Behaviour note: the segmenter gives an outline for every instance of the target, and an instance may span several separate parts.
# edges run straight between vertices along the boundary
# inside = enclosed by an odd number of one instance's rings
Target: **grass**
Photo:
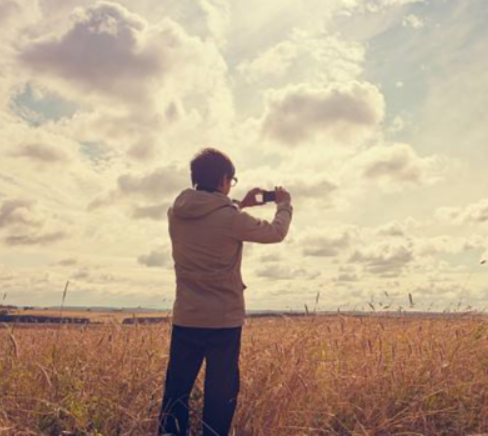
[[[371,317],[365,318],[338,315],[327,317],[320,316],[250,319],[244,328],[241,361],[241,389],[238,408],[234,421],[234,435],[247,436],[364,435],[468,435],[488,431],[488,320],[477,316],[424,319]],[[0,435],[154,435],[167,362],[170,328],[168,324],[124,326],[114,323],[101,326],[6,326],[0,330]],[[202,373],[191,396],[193,435],[197,435],[202,406]]]

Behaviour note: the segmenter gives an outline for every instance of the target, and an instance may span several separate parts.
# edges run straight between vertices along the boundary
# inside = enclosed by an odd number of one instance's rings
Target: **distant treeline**
[[[153,324],[157,323],[166,322],[168,321],[168,317],[133,317],[131,318],[127,318],[123,319],[122,324],[130,325],[137,324]]]
[[[100,324],[100,322],[92,322],[89,318],[69,317],[34,315],[22,315],[10,314],[0,311],[0,322],[7,323],[32,323],[43,324],[47,323],[60,324]],[[126,318],[122,320],[122,324],[126,325],[141,324],[154,324],[168,321],[168,317],[132,317],[130,318]]]
[[[396,318],[453,318],[466,317],[487,316],[483,313],[471,312],[452,312],[448,313],[430,312],[370,312],[336,312],[311,312],[307,314],[306,312],[273,312],[253,313],[247,314],[247,318],[308,317],[333,317],[338,316],[365,317]],[[4,323],[67,324],[100,325],[104,322],[90,320],[89,318],[61,316],[33,315],[9,314],[8,310],[0,310],[0,323]],[[166,323],[170,321],[170,317],[166,316],[158,317],[153,316],[149,317],[138,317],[135,316],[122,319],[122,325],[130,325],[141,324],[145,325],[161,323]]]
[[[0,311],[9,310],[13,310],[17,309],[17,306],[9,305],[4,305],[0,304]]]
[[[17,315],[1,314],[0,312],[0,322],[13,323],[11,322],[30,323],[53,323],[60,324],[58,323],[75,324],[89,324],[90,320],[87,318],[61,317],[51,316],[27,315]]]

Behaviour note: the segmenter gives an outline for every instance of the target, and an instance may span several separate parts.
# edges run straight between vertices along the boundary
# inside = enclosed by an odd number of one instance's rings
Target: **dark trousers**
[[[189,412],[188,400],[193,386],[204,359],[206,359],[206,369],[204,387],[203,436],[227,436],[229,431],[237,403],[237,398],[240,386],[239,371],[239,358],[242,327],[217,329],[173,326],[170,349],[170,355],[165,384],[165,390],[158,425],[158,434],[170,433],[179,436],[187,436]]]

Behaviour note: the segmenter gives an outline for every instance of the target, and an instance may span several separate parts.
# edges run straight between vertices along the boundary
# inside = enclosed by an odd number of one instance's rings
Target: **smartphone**
[[[264,191],[263,194],[263,201],[264,203],[271,202],[275,202],[276,198],[276,192],[274,191]]]
[[[256,197],[256,201],[259,203],[263,203],[274,202],[276,198],[276,194],[275,191],[263,191],[263,193],[261,194],[257,194]]]

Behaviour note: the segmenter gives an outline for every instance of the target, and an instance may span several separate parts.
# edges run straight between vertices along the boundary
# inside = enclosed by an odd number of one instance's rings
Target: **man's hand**
[[[277,204],[282,203],[291,203],[291,196],[289,192],[285,189],[280,186],[275,188],[276,198],[276,202]]]
[[[259,188],[254,188],[248,192],[244,198],[239,204],[241,209],[247,207],[260,206],[265,204],[261,202],[257,202],[256,195],[264,193],[263,189]]]

